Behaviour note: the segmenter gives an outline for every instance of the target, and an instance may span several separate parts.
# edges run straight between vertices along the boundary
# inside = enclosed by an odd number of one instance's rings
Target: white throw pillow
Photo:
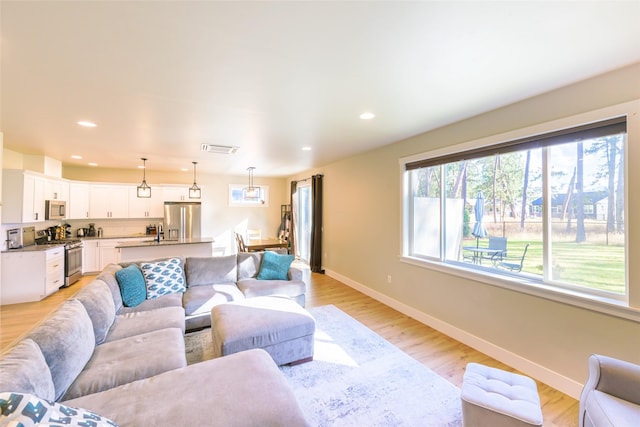
[[[154,299],[164,295],[186,291],[185,285],[184,272],[180,258],[173,258],[155,262],[144,262],[139,265],[144,277],[147,290],[147,299]]]
[[[84,409],[71,407],[39,398],[35,395],[29,394],[6,392],[0,392],[0,426],[21,426],[25,427],[36,426],[49,426],[53,427],[64,426],[118,427],[116,423],[106,418]]]

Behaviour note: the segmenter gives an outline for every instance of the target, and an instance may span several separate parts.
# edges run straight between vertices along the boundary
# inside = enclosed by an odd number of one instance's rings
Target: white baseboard
[[[459,341],[536,379],[578,400],[584,385],[547,368],[454,326],[418,310],[388,296],[365,286],[332,270],[326,270],[325,274],[410,317],[447,335]]]

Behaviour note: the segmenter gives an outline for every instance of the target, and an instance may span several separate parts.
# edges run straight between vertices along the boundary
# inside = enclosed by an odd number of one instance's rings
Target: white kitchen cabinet
[[[119,244],[119,240],[115,239],[105,239],[100,241],[99,247],[100,255],[100,270],[104,269],[105,266],[111,263],[119,263],[119,249],[115,248]]]
[[[128,186],[120,185],[92,184],[90,187],[89,210],[89,218],[128,218]]]
[[[45,178],[35,174],[27,173],[21,170],[4,169],[3,172],[2,189],[3,199],[3,212],[2,223],[40,222],[45,220]]]
[[[160,187],[153,187],[151,193],[151,198],[137,198],[137,187],[131,186],[129,189],[129,218],[162,218],[164,214],[163,209],[163,189]]]
[[[94,239],[83,239],[83,265],[82,270],[83,274],[101,271],[100,256],[100,250],[99,246],[100,240]]]
[[[8,304],[38,301],[55,292],[64,284],[64,246],[58,246],[45,250],[10,251],[2,253],[2,291],[0,295],[0,304]]]
[[[104,269],[110,263],[120,263],[120,249],[116,247],[122,244],[122,243],[134,241],[149,240],[153,238],[153,236],[146,236],[148,237],[128,238],[113,238],[99,239],[99,250],[100,258],[99,262],[100,270]]]
[[[176,202],[177,201],[187,201],[191,200],[193,201],[197,201],[197,199],[189,199],[188,194],[188,185],[184,185],[182,186],[163,186],[162,189],[163,197],[164,201]]]
[[[67,210],[69,219],[89,219],[89,207],[90,185],[85,183],[69,183],[69,201]]]
[[[52,178],[46,178],[44,185],[44,200],[52,200],[69,201],[69,182],[58,179]]]

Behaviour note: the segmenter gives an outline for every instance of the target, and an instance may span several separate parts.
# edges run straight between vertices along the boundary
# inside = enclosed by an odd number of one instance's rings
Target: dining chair
[[[238,253],[244,252],[248,252],[247,251],[242,235],[238,233],[235,233],[234,232],[237,245],[237,249]]]
[[[261,229],[248,229],[246,230],[247,240],[250,241],[256,240],[260,240],[262,239],[261,234]]]

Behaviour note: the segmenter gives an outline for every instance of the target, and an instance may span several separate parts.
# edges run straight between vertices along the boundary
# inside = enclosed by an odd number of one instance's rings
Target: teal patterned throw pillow
[[[60,427],[65,426],[117,427],[116,423],[106,418],[84,409],[71,407],[55,402],[42,399],[34,395],[30,394],[7,392],[1,392],[0,397],[0,425],[17,426],[25,427],[38,426]]]
[[[278,254],[272,251],[264,251],[259,273],[258,274],[257,279],[262,280],[288,280],[288,271],[294,259],[293,255]]]
[[[128,307],[135,307],[147,299],[147,290],[145,284],[145,280],[140,270],[137,265],[133,264],[118,271],[114,274],[119,285],[124,305]]]
[[[164,295],[180,292],[184,292],[186,289],[183,269],[179,258],[173,258],[161,261],[141,263],[140,267],[146,283],[147,299],[154,299]]]

